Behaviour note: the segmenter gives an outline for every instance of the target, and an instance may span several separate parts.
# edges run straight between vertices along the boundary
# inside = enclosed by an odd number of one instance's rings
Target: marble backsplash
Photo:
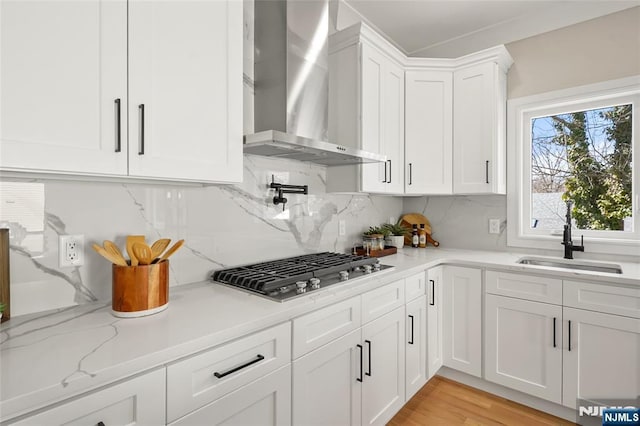
[[[10,252],[12,316],[96,301],[108,301],[111,297],[111,265],[89,247],[109,238],[122,247],[127,234],[144,234],[149,242],[165,236],[174,240],[185,239],[186,245],[171,258],[170,284],[174,286],[208,279],[212,270],[228,266],[321,251],[344,251],[350,249],[369,225],[378,224],[400,216],[402,209],[402,199],[386,196],[327,194],[325,190],[326,167],[316,165],[247,155],[244,162],[244,180],[242,184],[200,187],[157,184],[51,181],[0,182],[4,207],[0,211],[0,227],[11,228]],[[58,267],[58,236],[65,234],[83,234],[85,239],[85,264],[78,267]],[[273,204],[274,191],[267,188],[273,174],[282,183],[309,185],[309,196],[287,194],[286,210]],[[346,235],[339,236],[339,220],[345,220]]]

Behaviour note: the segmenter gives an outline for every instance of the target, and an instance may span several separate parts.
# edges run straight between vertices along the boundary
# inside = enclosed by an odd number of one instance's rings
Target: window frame
[[[640,182],[640,76],[631,77],[508,100],[507,107],[507,245],[511,247],[521,247],[561,251],[562,231],[558,230],[536,229],[531,227],[531,119],[568,112],[593,109],[622,104],[632,104],[633,117],[632,156],[633,177],[632,194],[633,232],[617,231],[573,230],[574,241],[579,242],[580,236],[584,235],[585,252],[640,256]]]

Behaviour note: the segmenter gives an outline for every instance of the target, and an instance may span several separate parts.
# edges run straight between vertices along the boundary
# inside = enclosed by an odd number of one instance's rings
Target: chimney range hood
[[[382,162],[386,161],[386,156],[328,142],[328,46],[329,14],[328,0],[309,1],[257,0],[255,4],[255,29],[254,66],[255,84],[254,107],[255,133],[244,137],[244,153],[305,161],[331,166]]]

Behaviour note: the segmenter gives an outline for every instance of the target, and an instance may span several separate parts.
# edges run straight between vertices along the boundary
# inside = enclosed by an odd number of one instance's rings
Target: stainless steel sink
[[[618,274],[622,274],[622,269],[620,265],[609,263],[605,263],[587,262],[570,260],[530,257],[523,257],[516,262],[522,264],[548,267],[557,268],[579,270],[583,270],[597,272]]]

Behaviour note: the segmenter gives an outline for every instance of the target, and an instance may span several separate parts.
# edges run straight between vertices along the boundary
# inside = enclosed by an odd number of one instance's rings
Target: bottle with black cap
[[[418,233],[417,224],[413,224],[412,227],[412,247],[416,248],[419,247],[419,237]]]

